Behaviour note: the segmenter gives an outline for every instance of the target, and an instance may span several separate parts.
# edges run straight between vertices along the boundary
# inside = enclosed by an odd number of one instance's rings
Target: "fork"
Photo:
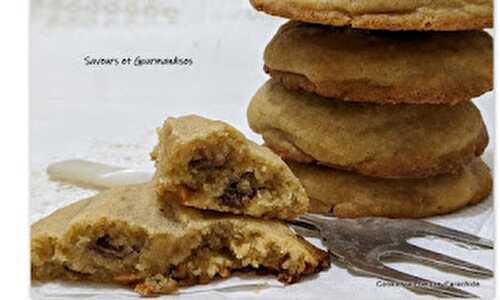
[[[295,229],[297,225],[299,230],[306,229],[307,233],[319,236],[334,258],[355,273],[375,277],[394,282],[416,293],[430,294],[442,297],[477,298],[477,296],[463,290],[398,271],[383,264],[382,260],[388,258],[403,258],[436,267],[457,272],[476,277],[493,277],[493,271],[480,266],[416,246],[407,242],[409,239],[417,237],[434,236],[477,247],[489,249],[493,249],[493,242],[476,236],[421,220],[407,219],[392,219],[376,217],[372,217],[353,219],[342,219],[312,214],[307,214],[289,222]]]
[[[334,258],[355,273],[375,277],[394,282],[416,293],[431,294],[442,297],[477,298],[477,296],[463,290],[421,278],[395,270],[383,264],[382,260],[389,258],[402,258],[457,272],[476,277],[493,277],[493,271],[480,266],[410,244],[408,240],[415,237],[435,236],[461,243],[487,249],[493,249],[493,242],[476,236],[421,220],[409,219],[392,219],[375,217],[352,219],[342,219],[314,214],[306,214],[288,223],[300,233],[320,237]],[[144,183],[152,180],[152,174],[146,170],[133,170],[92,162],[80,160],[69,160],[51,164],[46,171],[51,179],[85,187],[90,187],[100,189],[113,187],[127,184]]]

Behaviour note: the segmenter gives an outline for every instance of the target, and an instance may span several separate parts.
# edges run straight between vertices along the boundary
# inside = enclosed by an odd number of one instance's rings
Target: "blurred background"
[[[31,155],[33,169],[42,168],[51,156],[73,157],[93,141],[150,134],[169,116],[193,113],[227,121],[253,138],[258,139],[248,128],[246,121],[246,105],[259,86],[267,77],[262,70],[262,54],[265,46],[283,20],[263,15],[253,10],[248,1],[220,0],[216,2],[197,0],[184,1],[88,0],[44,0],[32,2],[30,61],[31,123]],[[192,57],[193,66],[85,66],[84,59],[87,55],[93,57],[169,57],[173,56]]]

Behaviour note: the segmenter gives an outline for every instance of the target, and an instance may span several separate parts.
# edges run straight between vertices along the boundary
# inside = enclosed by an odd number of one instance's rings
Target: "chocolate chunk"
[[[97,239],[95,243],[91,245],[91,249],[95,250],[97,252],[101,255],[110,258],[116,258],[123,259],[131,254],[136,251],[132,247],[125,245],[114,245],[109,235],[105,235]]]
[[[91,275],[90,273],[86,273],[74,270],[68,265],[65,263],[63,263],[63,267],[65,271],[69,273],[70,275],[75,276],[76,276],[76,278],[86,277]]]
[[[222,153],[218,153],[214,155],[210,155],[210,160],[206,155],[202,154],[195,154],[192,159],[189,163],[189,168],[193,170],[207,170],[222,167],[225,163],[227,154]]]
[[[252,172],[246,172],[238,179],[231,179],[229,184],[225,189],[223,194],[218,198],[224,205],[237,208],[240,208],[246,205],[249,200],[253,198],[256,194],[257,186],[257,182],[255,176]]]
[[[189,168],[192,169],[199,170],[206,169],[210,169],[212,166],[212,162],[205,158],[201,158],[199,159],[194,159],[189,162]]]

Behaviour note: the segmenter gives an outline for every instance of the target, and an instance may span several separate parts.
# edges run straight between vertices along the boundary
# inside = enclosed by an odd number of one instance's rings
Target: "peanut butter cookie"
[[[116,283],[135,287],[135,291],[146,296],[173,292],[179,287],[208,282],[217,277],[228,277],[231,272],[240,270],[261,269],[277,274],[279,279],[287,283],[295,282],[307,274],[317,272],[329,265],[329,254],[316,248],[294,233],[285,225],[277,221],[260,220],[255,218],[203,211],[181,206],[171,201],[159,201],[153,187],[149,184],[112,189],[62,208],[32,225],[31,248],[31,261],[32,279],[45,281],[57,279]]]
[[[310,24],[292,21],[282,26],[266,48],[264,56],[265,69],[272,77],[291,89],[309,91],[325,97],[332,97],[338,100],[383,103],[436,103],[455,104],[478,96],[493,89],[493,45],[491,36],[483,31],[469,31],[457,33],[441,32],[393,32],[360,30]]]
[[[493,27],[493,0],[408,0],[404,1],[382,0],[358,0],[354,1],[338,0],[249,0],[254,8],[268,14],[305,22],[339,26],[349,26],[356,28],[392,30],[426,30],[449,31],[478,29]]]
[[[176,118],[169,118],[158,131],[159,143],[152,154],[156,167],[154,182],[159,195],[169,194],[168,199],[173,199],[185,205],[199,208],[267,218],[292,219],[306,212],[308,205],[308,199],[302,186],[279,156],[275,154],[266,147],[260,146],[247,139],[233,127],[225,123],[192,115]]]
[[[288,90],[278,83],[272,80],[263,85],[253,98],[248,109],[248,122],[253,131],[262,134],[265,144],[285,159],[301,162],[318,163],[341,169],[354,171],[368,176],[396,178],[403,177],[425,177],[443,173],[453,173],[482,153],[488,142],[488,136],[479,110],[470,102],[459,103],[453,106],[443,105],[417,104],[384,105],[338,101],[321,97],[311,94]]]
[[[288,163],[292,170],[302,182],[310,198],[310,211],[317,213],[332,213],[336,216],[350,218],[374,216],[398,218],[418,218],[453,212],[467,205],[478,203],[490,194],[492,187],[492,180],[487,165],[478,158],[455,174],[446,174],[420,179],[389,179],[369,177],[348,172],[311,164],[304,164],[293,162]]]

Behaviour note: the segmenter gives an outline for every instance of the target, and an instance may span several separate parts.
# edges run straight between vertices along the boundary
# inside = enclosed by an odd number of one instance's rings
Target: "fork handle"
[[[104,189],[126,185],[150,182],[153,176],[153,172],[148,170],[128,169],[120,167],[99,163],[83,160],[66,160],[50,164],[47,169],[47,173],[50,179],[55,181],[59,181],[87,188],[100,189]]]

